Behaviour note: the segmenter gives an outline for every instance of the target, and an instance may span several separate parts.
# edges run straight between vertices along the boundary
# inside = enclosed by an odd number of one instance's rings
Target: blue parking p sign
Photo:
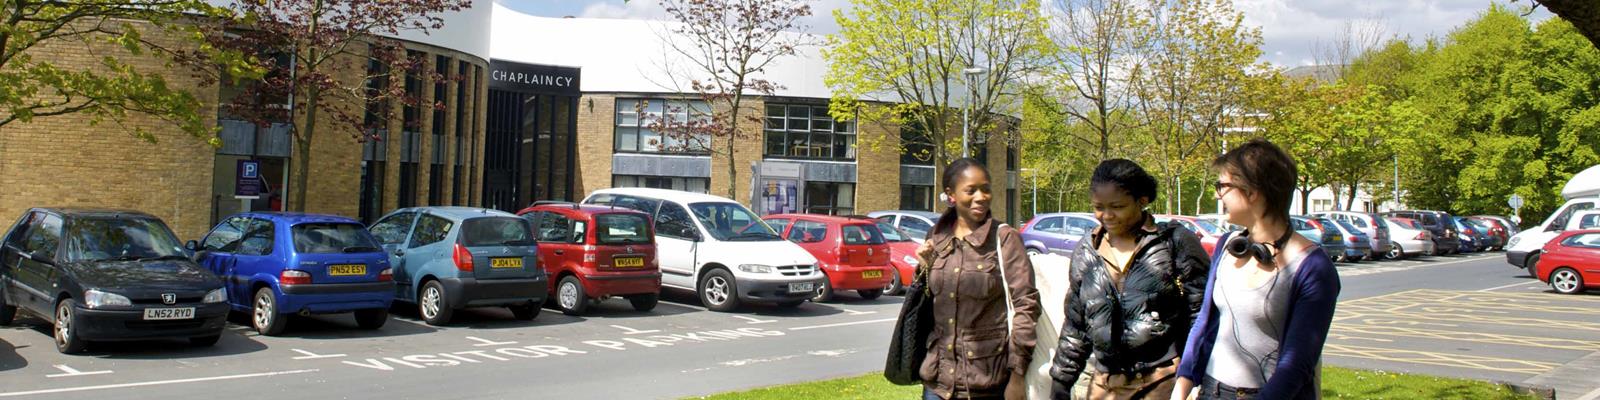
[[[262,181],[260,177],[260,166],[258,161],[250,160],[240,160],[237,162],[236,177],[236,184],[235,197],[241,199],[252,199],[259,198],[262,188]]]

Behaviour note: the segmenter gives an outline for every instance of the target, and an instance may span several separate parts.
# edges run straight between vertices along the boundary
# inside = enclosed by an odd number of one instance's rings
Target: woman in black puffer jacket
[[[1171,394],[1179,355],[1183,352],[1186,336],[1202,304],[1209,261],[1195,233],[1175,224],[1157,224],[1145,208],[1156,198],[1157,182],[1136,163],[1121,158],[1102,162],[1095,170],[1090,187],[1092,204],[1102,225],[1081,241],[1073,253],[1069,279],[1071,291],[1065,306],[1066,315],[1051,373],[1055,382],[1052,398],[1069,400],[1073,386],[1092,354],[1096,364],[1086,396],[1091,399],[1132,399],[1164,397]]]

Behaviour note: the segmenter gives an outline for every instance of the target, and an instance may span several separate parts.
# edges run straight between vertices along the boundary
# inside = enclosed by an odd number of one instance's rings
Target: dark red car
[[[913,240],[911,236],[895,227],[887,221],[876,221],[876,224],[883,235],[890,248],[890,264],[895,272],[889,285],[885,287],[886,292],[892,295],[897,295],[901,293],[905,285],[909,284],[914,278],[915,270],[919,264],[915,254],[919,244]]]
[[[1163,214],[1153,216],[1156,222],[1174,222],[1196,234],[1200,241],[1202,246],[1207,254],[1213,254],[1215,248],[1221,235],[1225,233],[1220,230],[1210,221],[1200,219],[1195,217],[1178,215],[1167,215]]]
[[[1582,293],[1586,288],[1600,287],[1600,229],[1565,231],[1545,244],[1535,267],[1536,278],[1548,283],[1559,293],[1570,294]]]
[[[612,297],[626,297],[637,311],[650,311],[656,306],[659,298],[661,278],[651,221],[648,214],[624,208],[551,202],[540,202],[517,213],[531,222],[538,244],[538,261],[550,277],[550,300],[566,315],[582,315],[591,304]]]
[[[855,290],[863,299],[874,299],[882,295],[886,286],[892,283],[894,274],[889,261],[892,251],[874,220],[822,215],[798,214],[778,214],[762,218],[786,238],[810,252],[818,261],[817,268],[827,277],[813,298],[813,302],[831,301],[838,290]]]

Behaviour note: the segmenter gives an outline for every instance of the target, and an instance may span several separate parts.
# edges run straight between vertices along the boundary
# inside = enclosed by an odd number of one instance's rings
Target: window
[[[598,244],[618,244],[651,243],[651,233],[649,229],[649,222],[646,217],[634,214],[614,213],[596,215],[594,218],[596,223],[596,235]]]
[[[1574,235],[1562,242],[1563,245],[1572,246],[1576,246],[1594,248],[1600,248],[1600,234],[1589,233],[1587,234]]]
[[[1578,229],[1588,229],[1600,227],[1600,214],[1587,214],[1582,217],[1579,222]]]
[[[443,188],[444,165],[440,164],[432,164],[430,167],[428,205],[441,205]]]
[[[307,254],[340,254],[360,251],[375,252],[380,250],[372,237],[361,225],[345,223],[305,223],[292,226],[291,230],[294,247],[298,253]]]
[[[860,224],[842,225],[841,232],[844,244],[849,245],[869,245],[884,244],[886,242],[881,232],[870,225]]]
[[[710,178],[641,176],[633,175],[614,175],[612,187],[619,188],[636,187],[666,189],[700,193],[708,193]]]
[[[881,218],[877,220],[876,225],[881,233],[884,235],[886,241],[891,242],[906,242],[911,241],[911,238],[903,232],[893,227],[893,225]]]
[[[724,202],[691,203],[690,207],[693,214],[711,235],[722,241],[756,241],[781,240],[781,237],[774,232],[753,213],[738,203]]]
[[[214,251],[231,252],[237,245],[249,223],[248,218],[234,217],[226,220],[213,229],[211,233],[206,236],[201,247],[208,251]]]
[[[781,234],[786,231],[788,227],[793,221],[793,220],[785,218],[768,218],[763,220],[778,233]]]
[[[849,215],[854,213],[854,184],[848,183],[820,182],[806,182],[805,194],[807,214]]]
[[[901,217],[900,222],[900,228],[913,237],[917,237],[926,238],[932,229],[932,225],[918,218]]]
[[[930,143],[926,133],[920,122],[908,116],[905,123],[901,125],[900,134],[902,151],[901,160],[901,165],[917,165],[932,166],[934,146]]]
[[[1591,209],[1594,207],[1594,203],[1576,203],[1559,212],[1551,221],[1547,230],[1558,230],[1565,229],[1572,215],[1579,211]]]
[[[29,235],[24,243],[24,250],[47,259],[55,259],[62,233],[62,220],[55,215],[42,214],[42,218],[38,219],[37,225],[31,229]]]
[[[1345,216],[1344,220],[1354,226],[1358,228],[1369,228],[1370,226],[1367,221],[1361,218],[1356,218]]]
[[[1064,234],[1063,218],[1059,217],[1050,217],[1042,220],[1029,229],[1032,230],[1046,233],[1059,234]]]
[[[242,239],[239,244],[237,254],[248,256],[263,256],[271,254],[274,242],[275,236],[274,224],[270,221],[259,219],[251,219],[249,227],[245,232]]]
[[[401,212],[386,217],[370,227],[369,230],[378,241],[382,244],[398,244],[403,243],[410,232],[410,229],[416,216],[416,212]]]
[[[669,127],[681,127],[689,123],[706,124],[712,121],[711,107],[704,101],[690,100],[639,99],[617,99],[616,104],[614,151],[618,152],[675,153],[702,154],[706,153],[711,140],[710,136],[698,136],[693,138],[677,137],[650,129],[652,124]]]
[[[856,156],[856,124],[854,120],[840,122],[834,120],[826,106],[815,106],[795,104],[778,104],[770,103],[766,105],[765,142],[765,157],[846,160],[854,160]]]
[[[800,220],[795,222],[787,238],[790,241],[798,243],[814,243],[821,242],[827,238],[827,227],[824,223]]]
[[[639,211],[651,214],[655,214],[661,202],[657,200],[626,196],[620,196],[609,202],[599,204],[608,204],[620,207]]]
[[[919,211],[933,211],[933,187],[925,185],[913,185],[901,184],[901,197],[900,206],[902,210]]]
[[[1018,169],[1019,157],[1017,147],[1008,144],[1006,150],[1006,156],[1005,165],[1007,171],[1017,171]]]
[[[1312,211],[1325,211],[1333,209],[1333,201],[1330,199],[1312,199]]]
[[[163,257],[186,257],[178,240],[161,221],[149,218],[76,218],[70,223],[66,236],[71,239],[67,246],[69,258],[75,261],[83,261],[113,259],[143,259]],[[43,232],[59,232],[59,222],[52,226],[52,221],[60,221],[53,216],[46,219]],[[48,253],[54,254],[54,247],[48,247]]]
[[[680,205],[668,203],[661,206],[661,212],[656,216],[655,227],[658,236],[664,236],[688,240],[698,240],[698,235],[688,213]]]
[[[537,236],[540,243],[581,243],[583,238],[572,234],[572,221],[564,216],[553,212],[541,212],[539,217],[538,232]]]
[[[1098,222],[1094,220],[1085,218],[1065,218],[1066,223],[1064,233],[1069,236],[1080,236],[1088,234],[1098,227]]]
[[[517,217],[493,216],[495,217],[481,217],[464,220],[461,232],[461,241],[464,246],[524,246],[534,244],[530,225],[525,219]],[[441,231],[447,234],[450,227],[447,223]],[[418,230],[421,234],[423,222],[419,222]],[[441,240],[446,235],[439,235]]]
[[[417,221],[411,240],[409,247],[414,248],[436,243],[444,240],[448,235],[453,225],[452,221],[432,215],[424,214]]]

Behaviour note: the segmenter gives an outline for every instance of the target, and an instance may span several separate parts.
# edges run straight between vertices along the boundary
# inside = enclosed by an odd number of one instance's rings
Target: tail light
[[[312,283],[312,277],[310,273],[303,271],[286,269],[280,272],[279,281],[280,285],[285,285],[308,284]]]
[[[459,271],[468,272],[472,272],[474,269],[474,265],[473,256],[467,248],[458,243],[454,245],[453,256],[453,260],[455,265]]]
[[[1428,239],[1428,235],[1426,231],[1422,232],[1419,232],[1413,240],[1424,240]]]
[[[378,278],[378,282],[389,282],[393,281],[393,272],[392,268],[385,268],[379,273]]]

